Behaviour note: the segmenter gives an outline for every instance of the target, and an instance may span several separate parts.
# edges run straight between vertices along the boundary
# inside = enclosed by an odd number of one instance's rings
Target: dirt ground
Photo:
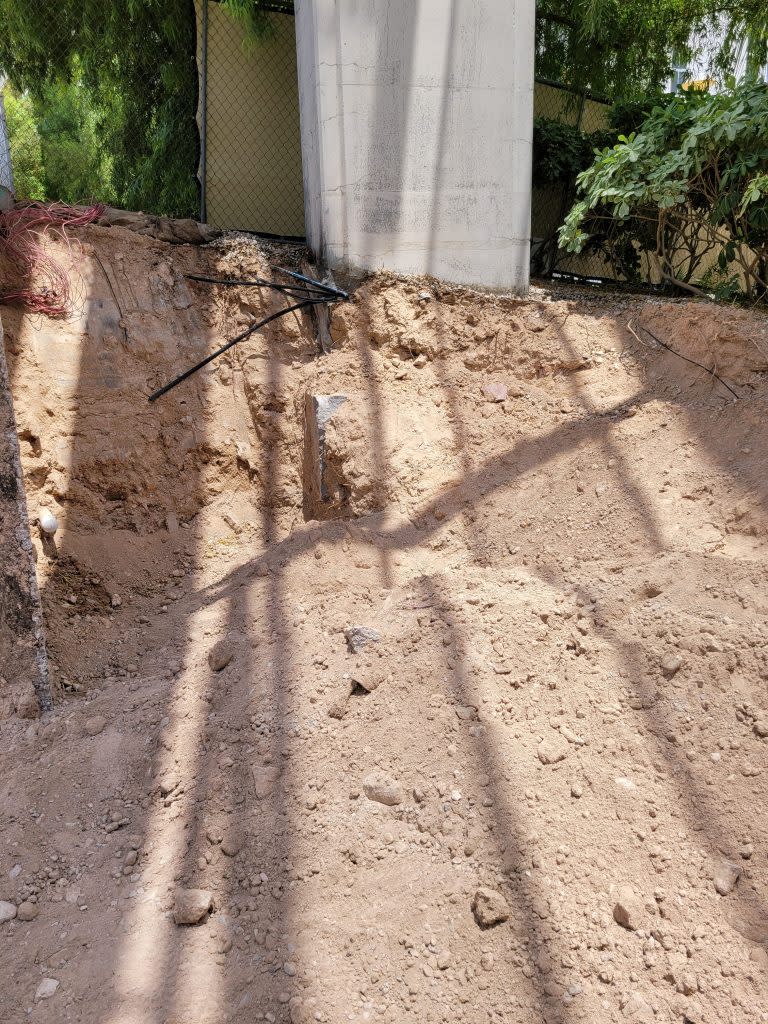
[[[272,293],[186,282],[183,273],[270,274],[269,263],[294,257],[236,236],[204,247],[171,246],[112,227],[83,232],[76,313],[58,323],[2,309],[32,519],[45,508],[59,516],[58,555],[34,539],[59,705],[51,720],[37,720],[12,679],[0,693],[0,1018],[8,1024],[207,1024],[276,1022],[744,1024],[768,1020],[768,325],[757,313],[589,291],[535,289],[526,301],[378,275],[332,313],[333,353],[318,358],[312,321],[301,313],[278,321],[151,406],[147,394],[282,300]],[[322,520],[305,519],[303,418],[306,395],[348,395],[327,433],[328,455],[343,495]],[[706,371],[662,349],[644,329],[721,375],[738,399]]]

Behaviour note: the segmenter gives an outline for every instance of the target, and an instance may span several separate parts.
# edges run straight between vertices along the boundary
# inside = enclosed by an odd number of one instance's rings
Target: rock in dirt
[[[381,641],[381,636],[374,628],[363,626],[349,626],[344,631],[349,651],[354,654],[359,653],[367,644],[374,643]]]
[[[613,910],[614,920],[620,925],[628,930],[635,931],[641,926],[645,914],[645,910],[643,902],[630,886],[622,886],[619,890]]]
[[[484,386],[484,393],[487,399],[492,402],[497,403],[505,401],[508,396],[508,389],[505,384],[497,382],[490,382]]]
[[[714,885],[716,890],[719,894],[724,896],[732,892],[736,885],[742,872],[741,867],[732,861],[724,859],[717,866],[714,873]]]
[[[237,835],[232,835],[224,838],[221,844],[221,851],[228,857],[236,857],[242,848],[242,839]]]
[[[208,657],[209,666],[213,672],[220,672],[231,662],[234,655],[234,651],[231,645],[225,640],[221,640],[214,645],[209,652]]]
[[[543,740],[539,745],[537,749],[538,757],[542,764],[547,765],[551,765],[559,762],[565,759],[569,752],[568,744],[561,737]]]
[[[476,891],[472,901],[472,909],[476,922],[480,927],[487,928],[507,921],[509,917],[509,906],[503,894],[488,887],[480,887]]]
[[[671,678],[673,676],[679,671],[683,664],[683,660],[679,655],[667,654],[661,659],[661,668],[663,673],[667,678]]]
[[[25,922],[29,922],[33,920],[38,916],[39,911],[39,907],[37,904],[25,901],[18,906],[17,912],[18,920]]]
[[[213,902],[213,896],[210,891],[199,889],[180,889],[176,892],[173,912],[174,920],[177,925],[194,925],[200,922],[212,908]]]
[[[60,984],[59,980],[51,978],[44,978],[39,984],[35,992],[35,1001],[38,1001],[50,998],[55,994],[58,989]]]
[[[363,790],[368,799],[389,806],[394,806],[403,802],[406,797],[402,786],[390,777],[382,773],[371,773],[363,779]]]
[[[640,993],[634,992],[629,997],[623,1007],[622,1011],[624,1018],[637,1024],[653,1024],[654,1018],[654,1013],[652,1007]]]
[[[8,901],[0,901],[0,925],[14,919],[17,917],[17,909],[16,905]]]
[[[106,718],[101,715],[97,715],[87,718],[84,724],[84,732],[87,736],[94,737],[100,734],[106,726]]]
[[[24,719],[36,719],[39,714],[39,705],[36,693],[31,683],[25,683],[16,689],[13,695],[13,706],[15,711],[18,716]]]
[[[276,767],[272,766],[260,766],[256,765],[252,767],[252,775],[254,783],[254,790],[258,799],[263,799],[270,795],[274,789],[280,774],[280,770]]]

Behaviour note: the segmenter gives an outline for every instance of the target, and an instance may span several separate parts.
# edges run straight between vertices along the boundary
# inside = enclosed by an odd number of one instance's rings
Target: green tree
[[[197,207],[197,134],[195,116],[197,86],[194,7],[191,0],[60,0],[55,5],[18,0],[0,0],[0,67],[16,88],[28,93],[42,109],[47,89],[73,83],[87,95],[87,106],[99,115],[92,128],[102,147],[112,156],[111,176],[117,201],[127,206],[175,216],[195,215]]]
[[[43,162],[45,190],[47,198],[73,203],[95,200],[112,204],[118,200],[113,181],[113,162],[101,139],[100,128],[105,114],[93,105],[91,94],[76,77],[71,83],[60,80],[45,84],[35,105]]]
[[[38,132],[33,104],[30,97],[18,94],[13,90],[7,88],[4,92],[4,104],[14,178],[14,187],[17,198],[31,200],[45,200],[45,191],[43,161],[41,141]]]
[[[768,35],[768,4],[763,0],[594,0],[540,0],[537,4],[537,74],[566,82],[577,90],[586,89],[617,99],[636,99],[657,91],[671,72],[673,59],[685,63],[705,51],[715,29],[720,26],[721,45],[712,56],[712,70],[724,76],[732,72],[742,39],[748,42],[750,70],[754,71],[766,62]]]

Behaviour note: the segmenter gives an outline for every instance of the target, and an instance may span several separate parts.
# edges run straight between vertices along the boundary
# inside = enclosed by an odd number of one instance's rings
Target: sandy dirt
[[[229,290],[185,281],[183,273],[267,274],[275,255],[240,237],[203,247],[171,246],[112,227],[83,233],[77,311],[63,323],[2,311],[32,519],[48,508],[60,518],[56,554],[34,540],[59,703],[52,720],[25,718],[30,706],[0,689],[0,1016],[5,1024],[208,1024],[274,1022],[745,1024],[768,1020],[768,457],[768,327],[759,315],[693,302],[535,289],[526,302],[381,275],[362,283],[332,317],[334,352],[319,358],[309,316],[281,319],[152,406],[145,399],[152,389],[283,300],[259,289]],[[349,396],[328,429],[328,459],[341,490],[322,521],[304,518],[304,407],[307,394]],[[739,394],[656,344],[643,328],[715,371]]]

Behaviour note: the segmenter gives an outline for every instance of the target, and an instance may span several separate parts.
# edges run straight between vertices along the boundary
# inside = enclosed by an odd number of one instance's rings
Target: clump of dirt
[[[527,301],[379,274],[361,283],[331,317],[333,352],[319,356],[313,321],[302,313],[275,322],[151,406],[150,391],[285,300],[263,290],[192,283],[183,275],[259,276],[301,253],[272,252],[240,236],[193,248],[95,226],[83,234],[82,309],[67,322],[33,321],[3,308],[32,514],[49,507],[61,519],[57,558],[39,546],[37,564],[61,699],[52,721],[2,721],[1,967],[9,1022],[366,1022],[732,1022],[762,1019],[768,983],[766,773],[768,698],[765,319],[708,304],[533,289]],[[308,518],[305,413],[309,396],[345,396],[324,435],[337,504]],[[738,400],[713,376],[657,345],[642,327],[727,380]]]

